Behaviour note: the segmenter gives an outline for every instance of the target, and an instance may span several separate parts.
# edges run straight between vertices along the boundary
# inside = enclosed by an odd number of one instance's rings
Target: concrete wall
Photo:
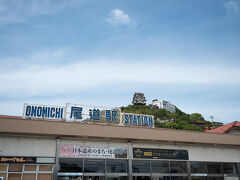
[[[240,135],[240,130],[232,130],[227,134]]]
[[[189,156],[189,161],[203,161],[226,162],[240,162],[240,147],[234,147],[212,146],[196,145],[174,144],[147,142],[132,141],[132,146],[135,147],[149,148],[166,149],[177,149],[188,150]],[[22,137],[4,136],[0,136],[0,156],[26,156],[55,157],[56,143],[56,139],[52,138],[34,137]],[[128,141],[124,141],[106,140],[108,139],[103,140],[83,139],[63,138],[60,142],[61,145],[66,144],[70,145],[93,146],[119,147],[128,147]]]
[[[4,136],[0,136],[0,156],[35,156],[51,157],[55,157],[56,141],[54,138],[45,138],[35,137],[37,138],[31,137],[22,137]]]

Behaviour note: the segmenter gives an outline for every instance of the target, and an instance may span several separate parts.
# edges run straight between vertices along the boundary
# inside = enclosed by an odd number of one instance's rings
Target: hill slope
[[[212,126],[211,122],[205,120],[202,115],[198,113],[189,114],[183,113],[180,109],[176,108],[176,113],[171,113],[166,110],[162,109],[158,109],[154,107],[151,105],[130,105],[126,107],[121,107],[121,111],[123,112],[130,113],[142,114],[153,115],[155,120],[155,127],[167,128],[178,129],[190,130],[199,131],[203,131],[203,129],[198,126],[194,124],[191,124],[191,122],[202,122],[206,123],[206,126]],[[159,122],[162,120],[170,121],[168,123],[162,124]]]

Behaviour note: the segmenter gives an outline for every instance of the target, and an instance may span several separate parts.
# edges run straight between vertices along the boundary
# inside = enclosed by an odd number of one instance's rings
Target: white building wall
[[[47,157],[55,157],[56,144],[56,140],[55,139],[36,137],[37,138],[25,137],[18,137],[4,136],[0,136],[0,156],[31,156],[40,157],[38,156]]]
[[[156,106],[160,109],[164,109],[172,113],[175,113],[176,111],[176,107],[168,101],[160,100],[153,100],[152,103],[153,106]]]
[[[80,140],[74,139],[76,140],[72,139],[62,139],[61,141],[61,145],[68,144],[66,145],[71,145],[88,146],[94,146],[115,147],[127,147],[128,145],[128,143],[126,142],[118,141],[96,140]]]
[[[205,161],[224,162],[240,162],[240,149],[238,148],[228,148],[222,147],[224,148],[218,147],[188,147],[187,149],[189,153],[189,160],[192,161]]]
[[[160,143],[142,142],[134,142],[133,140],[132,145],[134,147],[145,148],[168,149],[176,149],[187,150],[189,155],[189,161],[203,161],[226,162],[240,162],[240,147],[231,147],[195,145],[173,144]],[[0,136],[0,156],[24,156],[47,157],[55,157],[56,143],[56,139],[46,138],[42,138],[38,137],[34,138],[26,137],[20,137]],[[85,139],[87,140],[79,139],[61,139],[61,145],[66,144],[70,145],[93,146],[118,147],[128,147],[128,141],[99,140],[93,140]]]

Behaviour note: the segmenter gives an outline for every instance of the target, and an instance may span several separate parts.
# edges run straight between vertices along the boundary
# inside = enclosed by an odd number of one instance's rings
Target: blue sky
[[[187,114],[197,112],[203,114],[206,120],[213,114],[216,120],[225,123],[240,120],[240,0],[118,0],[35,0],[0,0],[0,114],[13,115],[22,115],[23,103],[29,103],[55,105],[63,105],[67,102],[87,105],[110,106],[125,106],[130,104],[134,92],[144,92],[149,105],[153,99],[162,99],[170,101]]]

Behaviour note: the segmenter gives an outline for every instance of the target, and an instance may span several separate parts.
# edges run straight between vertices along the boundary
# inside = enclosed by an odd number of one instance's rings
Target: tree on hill
[[[190,120],[193,121],[205,122],[205,120],[201,114],[197,113],[192,113],[190,116]]]
[[[199,131],[203,131],[203,129],[196,125],[192,124],[188,124],[184,126],[183,129],[184,130],[190,130]]]
[[[121,107],[121,111],[127,113],[145,114],[149,115],[153,115],[155,120],[155,127],[166,128],[178,129],[191,130],[197,131],[201,131],[204,129],[202,129],[196,125],[190,124],[192,120],[193,121],[198,121],[210,123],[209,121],[205,121],[201,114],[197,113],[195,113],[191,114],[191,115],[181,111],[180,109],[176,108],[176,112],[175,113],[171,113],[164,109],[157,109],[155,108],[151,105],[130,105],[126,107]],[[174,119],[174,122],[167,122],[166,124],[162,124],[157,120],[166,120],[168,119]]]

